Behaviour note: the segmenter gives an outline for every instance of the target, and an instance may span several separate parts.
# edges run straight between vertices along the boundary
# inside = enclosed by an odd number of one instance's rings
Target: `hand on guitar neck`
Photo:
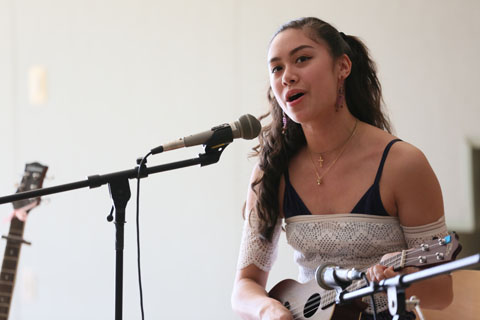
[[[389,253],[383,256],[380,263],[371,267],[367,269],[366,274],[369,281],[379,282],[381,280],[394,277],[400,274],[406,274],[415,272],[421,270],[416,267],[406,267],[402,269],[402,270],[398,272],[394,271],[394,267],[386,265],[387,264],[382,264],[382,262],[392,258],[399,255],[401,252],[397,252],[393,253]]]
[[[422,307],[428,309],[442,309],[452,301],[453,297],[447,294],[448,291],[441,289],[452,285],[450,275],[443,275],[433,278],[424,280],[421,282],[415,283],[405,290],[407,298],[413,296],[417,297],[421,302]],[[402,268],[401,270],[395,271],[394,266],[388,265],[384,265],[382,262],[399,255],[398,251],[397,253],[390,253],[383,256],[380,263],[367,269],[366,273],[368,280],[378,282],[385,279],[394,277],[400,274],[407,274],[416,272],[422,269],[412,266]],[[434,296],[432,292],[438,293]]]

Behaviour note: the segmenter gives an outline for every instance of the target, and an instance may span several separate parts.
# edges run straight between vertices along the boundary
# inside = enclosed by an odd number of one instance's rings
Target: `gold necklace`
[[[345,140],[347,141],[338,146],[333,149],[327,151],[321,152],[316,152],[310,151],[312,157],[314,155],[318,157],[316,160],[318,162],[320,169],[321,167],[322,169],[324,160],[323,155],[330,153],[337,150],[343,146],[348,140]]]
[[[344,142],[343,142],[334,148],[327,151],[319,152],[314,152],[309,149],[312,158],[314,156],[312,155],[318,156],[317,162],[319,163],[319,167],[322,168],[323,166],[324,159],[323,157],[324,155],[335,151],[339,149],[345,145],[349,140],[353,134],[353,130],[352,133]],[[356,124],[355,122],[355,126],[356,128]],[[356,122],[358,121],[357,119]]]
[[[358,120],[359,119],[356,119],[354,127],[351,134],[343,145],[342,149],[338,155],[333,161],[325,170],[321,176],[318,171],[314,161],[312,152],[308,149],[310,154],[310,158],[312,162],[317,179],[316,180],[318,186],[322,185],[322,180],[323,178],[334,165],[341,156],[345,150],[348,143],[351,140],[355,133],[357,128]],[[323,158],[321,158],[320,167],[324,166],[323,165]]]

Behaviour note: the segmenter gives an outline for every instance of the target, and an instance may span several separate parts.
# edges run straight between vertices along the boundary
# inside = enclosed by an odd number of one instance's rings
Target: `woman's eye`
[[[310,59],[310,57],[305,56],[301,56],[297,58],[296,61],[298,63],[304,62]]]
[[[275,73],[281,70],[281,67],[279,66],[274,66],[273,68],[272,66],[271,73]]]

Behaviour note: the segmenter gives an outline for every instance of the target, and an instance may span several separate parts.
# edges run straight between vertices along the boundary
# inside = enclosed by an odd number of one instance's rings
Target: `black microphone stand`
[[[131,195],[128,179],[145,178],[150,174],[173,170],[196,165],[206,166],[218,162],[222,153],[229,143],[233,141],[233,136],[229,127],[217,129],[205,144],[205,152],[201,154],[196,158],[161,165],[148,168],[144,165],[138,166],[133,169],[102,175],[96,175],[88,176],[87,180],[24,192],[21,192],[11,195],[0,197],[0,204],[26,199],[34,198],[46,195],[58,193],[86,187],[95,188],[105,184],[108,184],[111,197],[113,201],[115,211],[116,245],[115,243],[116,257],[115,292],[115,320],[122,320],[123,286],[123,261],[124,239],[124,228],[126,207]],[[108,220],[113,221],[109,216]],[[138,160],[136,164],[141,164]]]
[[[449,273],[456,270],[480,263],[480,253],[468,257],[433,267],[409,274],[399,275],[395,277],[383,280],[378,283],[372,281],[369,286],[351,292],[347,292],[340,288],[336,289],[337,293],[336,300],[337,304],[345,302],[366,296],[369,296],[375,293],[386,291],[388,296],[388,306],[390,314],[392,315],[394,320],[399,320],[404,319],[406,312],[406,304],[405,289],[415,282],[440,275]]]

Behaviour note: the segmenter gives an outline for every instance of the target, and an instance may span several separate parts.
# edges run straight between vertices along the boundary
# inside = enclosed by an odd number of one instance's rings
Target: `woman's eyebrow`
[[[297,52],[303,49],[308,48],[312,48],[313,50],[313,47],[309,45],[301,45],[293,49],[289,52],[289,56],[292,56]],[[269,60],[269,63],[275,62],[281,59],[278,57],[274,57]]]

